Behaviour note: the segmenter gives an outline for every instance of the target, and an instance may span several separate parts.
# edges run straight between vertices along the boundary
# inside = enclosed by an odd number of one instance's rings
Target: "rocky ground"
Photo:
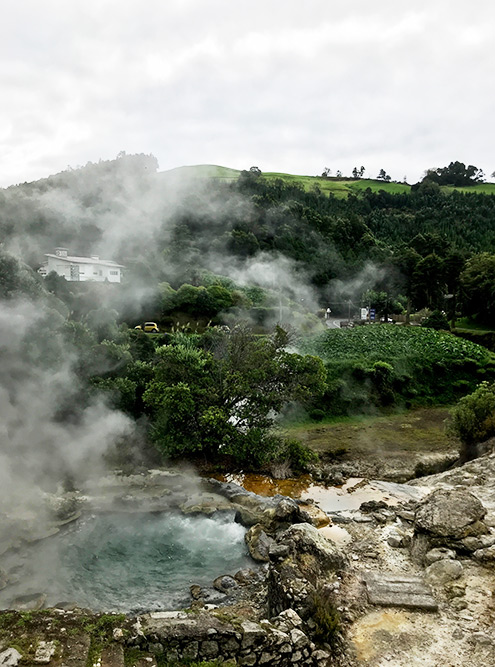
[[[140,667],[180,659],[228,659],[242,665],[315,665],[425,667],[478,667],[495,664],[495,454],[488,454],[463,466],[403,485],[351,480],[340,493],[353,499],[365,499],[332,511],[326,504],[325,491],[315,487],[314,502],[277,497],[264,499],[235,485],[212,481],[206,485],[192,478],[161,471],[124,478],[109,476],[79,493],[45,498],[51,520],[38,526],[32,537],[49,534],[81,512],[120,508],[124,511],[178,509],[187,513],[236,510],[238,520],[246,526],[248,546],[257,566],[232,576],[221,573],[212,585],[222,599],[213,607],[208,604],[208,591],[192,586],[190,611],[177,615],[150,615],[137,619],[95,615],[75,609],[29,611],[44,604],[42,598],[16,601],[17,611],[0,614],[0,665],[37,664],[116,667],[134,664]],[[10,553],[29,533],[28,518],[1,532],[3,552]],[[9,572],[3,572],[0,586],[8,586]]]

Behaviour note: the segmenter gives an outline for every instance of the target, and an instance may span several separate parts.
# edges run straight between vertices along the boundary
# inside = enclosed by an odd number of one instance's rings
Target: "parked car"
[[[143,327],[143,331],[149,333],[158,333],[159,329],[156,323],[154,322],[145,322]]]

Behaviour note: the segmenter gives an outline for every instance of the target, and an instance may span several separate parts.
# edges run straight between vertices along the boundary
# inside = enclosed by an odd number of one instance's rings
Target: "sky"
[[[395,180],[417,182],[427,168],[445,166],[454,159],[482,168],[488,177],[495,169],[492,123],[495,113],[495,48],[495,2],[480,0],[473,5],[461,0],[389,0],[338,2],[331,0],[252,0],[242,3],[229,0],[40,0],[3,0],[0,27],[0,187],[30,181],[101,159],[114,159],[119,152],[155,154],[162,171],[185,165],[214,164],[235,168],[317,175],[326,167],[349,176],[354,166],[365,166],[365,176],[375,177],[382,168]]]

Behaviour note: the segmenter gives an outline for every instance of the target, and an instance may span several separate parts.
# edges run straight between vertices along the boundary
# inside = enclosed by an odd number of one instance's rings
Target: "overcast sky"
[[[374,178],[382,167],[395,179],[416,182],[427,167],[444,166],[454,159],[477,165],[490,175],[495,169],[492,123],[495,117],[495,1],[436,0],[394,1],[276,0],[48,0],[2,0],[0,31],[0,186],[41,178],[68,168],[115,157],[120,151],[155,154],[162,170],[190,164],[216,164],[242,169],[255,165],[262,170],[317,175],[326,167],[349,174],[354,166],[366,166],[366,174]]]

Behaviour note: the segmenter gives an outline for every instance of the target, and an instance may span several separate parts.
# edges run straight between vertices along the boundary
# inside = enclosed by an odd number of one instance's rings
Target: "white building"
[[[105,260],[101,259],[97,256],[85,257],[69,256],[67,248],[55,248],[55,254],[48,253],[44,255],[47,259],[44,265],[39,269],[39,273],[45,276],[52,271],[63,277],[68,281],[91,281],[102,282],[106,281],[120,284],[123,266],[111,260]]]

